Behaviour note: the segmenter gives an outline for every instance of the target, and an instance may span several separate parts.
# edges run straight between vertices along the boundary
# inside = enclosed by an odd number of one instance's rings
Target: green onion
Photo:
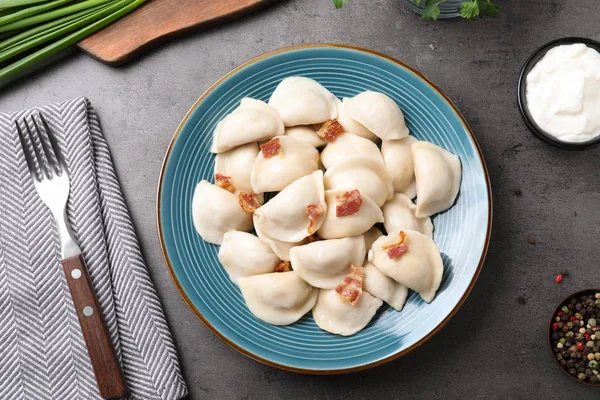
[[[76,43],[120,18],[145,2],[147,0],[0,0],[0,82],[20,72]]]
[[[25,40],[19,41],[12,45],[9,44],[6,49],[0,51],[0,63],[5,61],[22,53],[32,49],[44,43],[74,31],[115,12],[132,1],[130,0],[124,0],[112,5],[101,7],[95,13],[80,15],[76,18],[68,20],[54,26],[52,31],[44,30],[38,33],[31,35]],[[10,40],[4,41],[9,43]],[[24,32],[23,35],[28,32]]]
[[[42,3],[47,1],[49,0],[0,0],[0,8],[18,7],[25,6],[33,4]]]
[[[73,1],[74,0],[55,0],[44,4],[30,7],[10,13],[10,14],[0,17],[0,25],[6,25],[16,21],[22,20],[27,17],[33,16],[48,10],[55,8]]]
[[[62,26],[66,23],[72,22],[103,8],[110,7],[110,5],[105,5],[103,4],[90,9],[81,11],[77,13],[71,14],[66,16],[29,29],[17,34],[10,36],[5,40],[0,41],[0,51],[4,50],[25,40],[31,39],[40,33],[45,34],[53,32],[60,26]]]
[[[0,10],[0,17],[6,16],[21,10],[23,8],[17,7],[19,8],[9,8]]]
[[[5,40],[3,39],[9,38],[23,31],[23,29],[19,30],[17,30],[13,31],[0,33],[0,40]]]
[[[118,5],[119,9],[111,14],[93,22],[80,29],[61,38],[45,47],[30,54],[0,69],[0,80],[6,79],[18,73],[40,61],[49,57],[74,44],[93,33],[103,28],[142,4],[146,0],[122,0],[114,2],[115,6]],[[88,22],[93,20],[92,16]]]
[[[112,0],[88,0],[54,10],[38,15],[29,16],[4,25],[2,25],[2,21],[0,21],[0,32],[8,31],[33,25],[76,12],[93,7],[97,5],[111,1]],[[47,4],[53,4],[53,9],[54,7],[73,1],[71,0],[56,0]]]
[[[0,52],[0,63],[8,60],[18,55],[34,48],[44,43],[64,35],[89,24],[90,21],[99,19],[117,10],[110,10],[107,12],[102,13],[102,11],[93,14],[81,16],[72,20],[56,25],[52,31],[45,31],[32,35],[26,40],[18,42],[15,44],[8,47]]]

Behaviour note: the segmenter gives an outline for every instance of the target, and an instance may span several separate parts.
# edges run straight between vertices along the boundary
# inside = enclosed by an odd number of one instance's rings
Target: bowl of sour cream
[[[600,43],[587,38],[562,38],[548,43],[541,47],[529,57],[522,69],[518,89],[518,102],[527,127],[542,140],[559,147],[572,150],[584,150],[600,144]]]

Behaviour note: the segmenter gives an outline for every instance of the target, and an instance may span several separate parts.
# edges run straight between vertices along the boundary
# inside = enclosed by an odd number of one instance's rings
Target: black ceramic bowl
[[[553,351],[551,336],[554,331],[552,329],[552,325],[555,321],[554,318],[564,305],[568,305],[570,301],[573,297],[578,297],[583,295],[587,295],[591,294],[600,293],[600,289],[586,289],[573,293],[567,297],[561,302],[557,306],[550,317],[547,328],[547,343],[549,351],[551,357],[562,372],[571,379],[579,383],[585,384],[589,386],[600,387],[600,383],[592,383],[580,380],[575,376],[570,375],[564,367],[560,365],[559,361],[557,360]]]
[[[549,134],[539,127],[532,117],[529,111],[526,100],[526,78],[529,72],[542,57],[552,48],[558,46],[578,43],[582,43],[600,52],[600,42],[585,38],[573,37],[568,37],[552,41],[538,48],[527,60],[522,68],[518,84],[518,101],[521,113],[526,124],[530,131],[542,140],[557,147],[570,150],[585,150],[596,146],[600,144],[600,136],[584,142],[568,142],[562,141]]]

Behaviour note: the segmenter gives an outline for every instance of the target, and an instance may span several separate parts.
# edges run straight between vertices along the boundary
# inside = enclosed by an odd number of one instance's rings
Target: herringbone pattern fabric
[[[130,400],[176,400],[186,395],[186,387],[182,378],[175,348],[159,301],[145,266],[131,220],[118,183],[108,148],[99,127],[97,116],[86,99],[80,98],[62,103],[0,115],[0,400],[44,400],[99,399],[93,373],[65,278],[59,263],[59,241],[51,214],[38,197],[30,177],[14,123],[35,112],[42,112],[57,138],[69,170],[71,193],[68,204],[68,216],[81,247],[114,344],[121,361],[131,392]]]

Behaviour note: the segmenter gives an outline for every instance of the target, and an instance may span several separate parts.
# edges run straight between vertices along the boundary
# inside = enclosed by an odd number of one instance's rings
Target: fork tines
[[[29,120],[26,116],[21,122],[15,121],[16,126],[28,167],[34,179],[40,181],[46,178],[51,180],[54,175],[61,176],[63,172],[63,161],[55,138],[51,131],[47,122],[41,113],[37,113],[37,118],[32,114]]]

